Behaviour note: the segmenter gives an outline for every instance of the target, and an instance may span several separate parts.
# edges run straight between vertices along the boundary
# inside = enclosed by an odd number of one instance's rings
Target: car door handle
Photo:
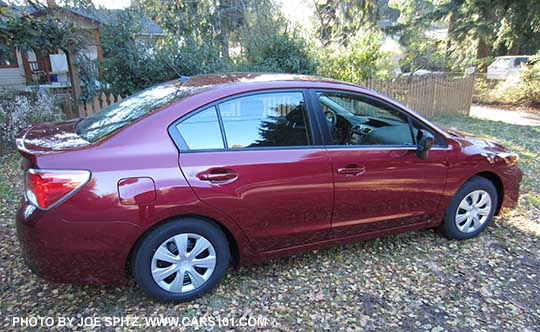
[[[356,165],[347,165],[346,167],[340,168],[337,169],[337,173],[340,174],[348,176],[355,176],[363,174],[365,171],[365,167],[360,167]]]
[[[212,170],[206,171],[198,174],[197,176],[200,180],[213,182],[214,181],[223,181],[230,180],[234,179],[238,177],[237,173],[229,169],[214,169]]]

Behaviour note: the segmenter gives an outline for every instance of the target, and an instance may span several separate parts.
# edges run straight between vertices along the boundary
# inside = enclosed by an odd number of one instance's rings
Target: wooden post
[[[74,62],[75,58],[75,55],[72,49],[68,48],[69,49],[65,50],[67,61],[68,67],[68,71],[72,89],[71,88],[73,102],[76,106],[79,104],[81,95],[81,84],[79,72],[77,67]],[[77,108],[79,109],[79,117],[84,118],[86,114],[81,113],[81,108]]]

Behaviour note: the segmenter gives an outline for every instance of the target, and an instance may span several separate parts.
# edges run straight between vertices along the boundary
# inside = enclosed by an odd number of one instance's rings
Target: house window
[[[6,45],[7,44],[0,43],[0,68],[3,68],[18,67],[15,50],[15,48],[11,48]]]

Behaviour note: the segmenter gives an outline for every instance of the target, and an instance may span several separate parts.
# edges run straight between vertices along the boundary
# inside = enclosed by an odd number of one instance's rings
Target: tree
[[[318,22],[318,36],[325,47],[334,42],[345,45],[348,43],[348,37],[360,29],[375,26],[379,17],[379,11],[382,6],[383,1],[375,0],[356,0],[352,1],[342,0],[313,0],[314,5]]]

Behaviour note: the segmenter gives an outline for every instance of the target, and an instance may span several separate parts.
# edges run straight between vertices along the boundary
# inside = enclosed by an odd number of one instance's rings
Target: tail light
[[[26,197],[30,203],[41,209],[46,210],[50,209],[61,203],[89,181],[91,173],[86,170],[56,170],[34,169],[30,169],[26,172],[25,187]]]

